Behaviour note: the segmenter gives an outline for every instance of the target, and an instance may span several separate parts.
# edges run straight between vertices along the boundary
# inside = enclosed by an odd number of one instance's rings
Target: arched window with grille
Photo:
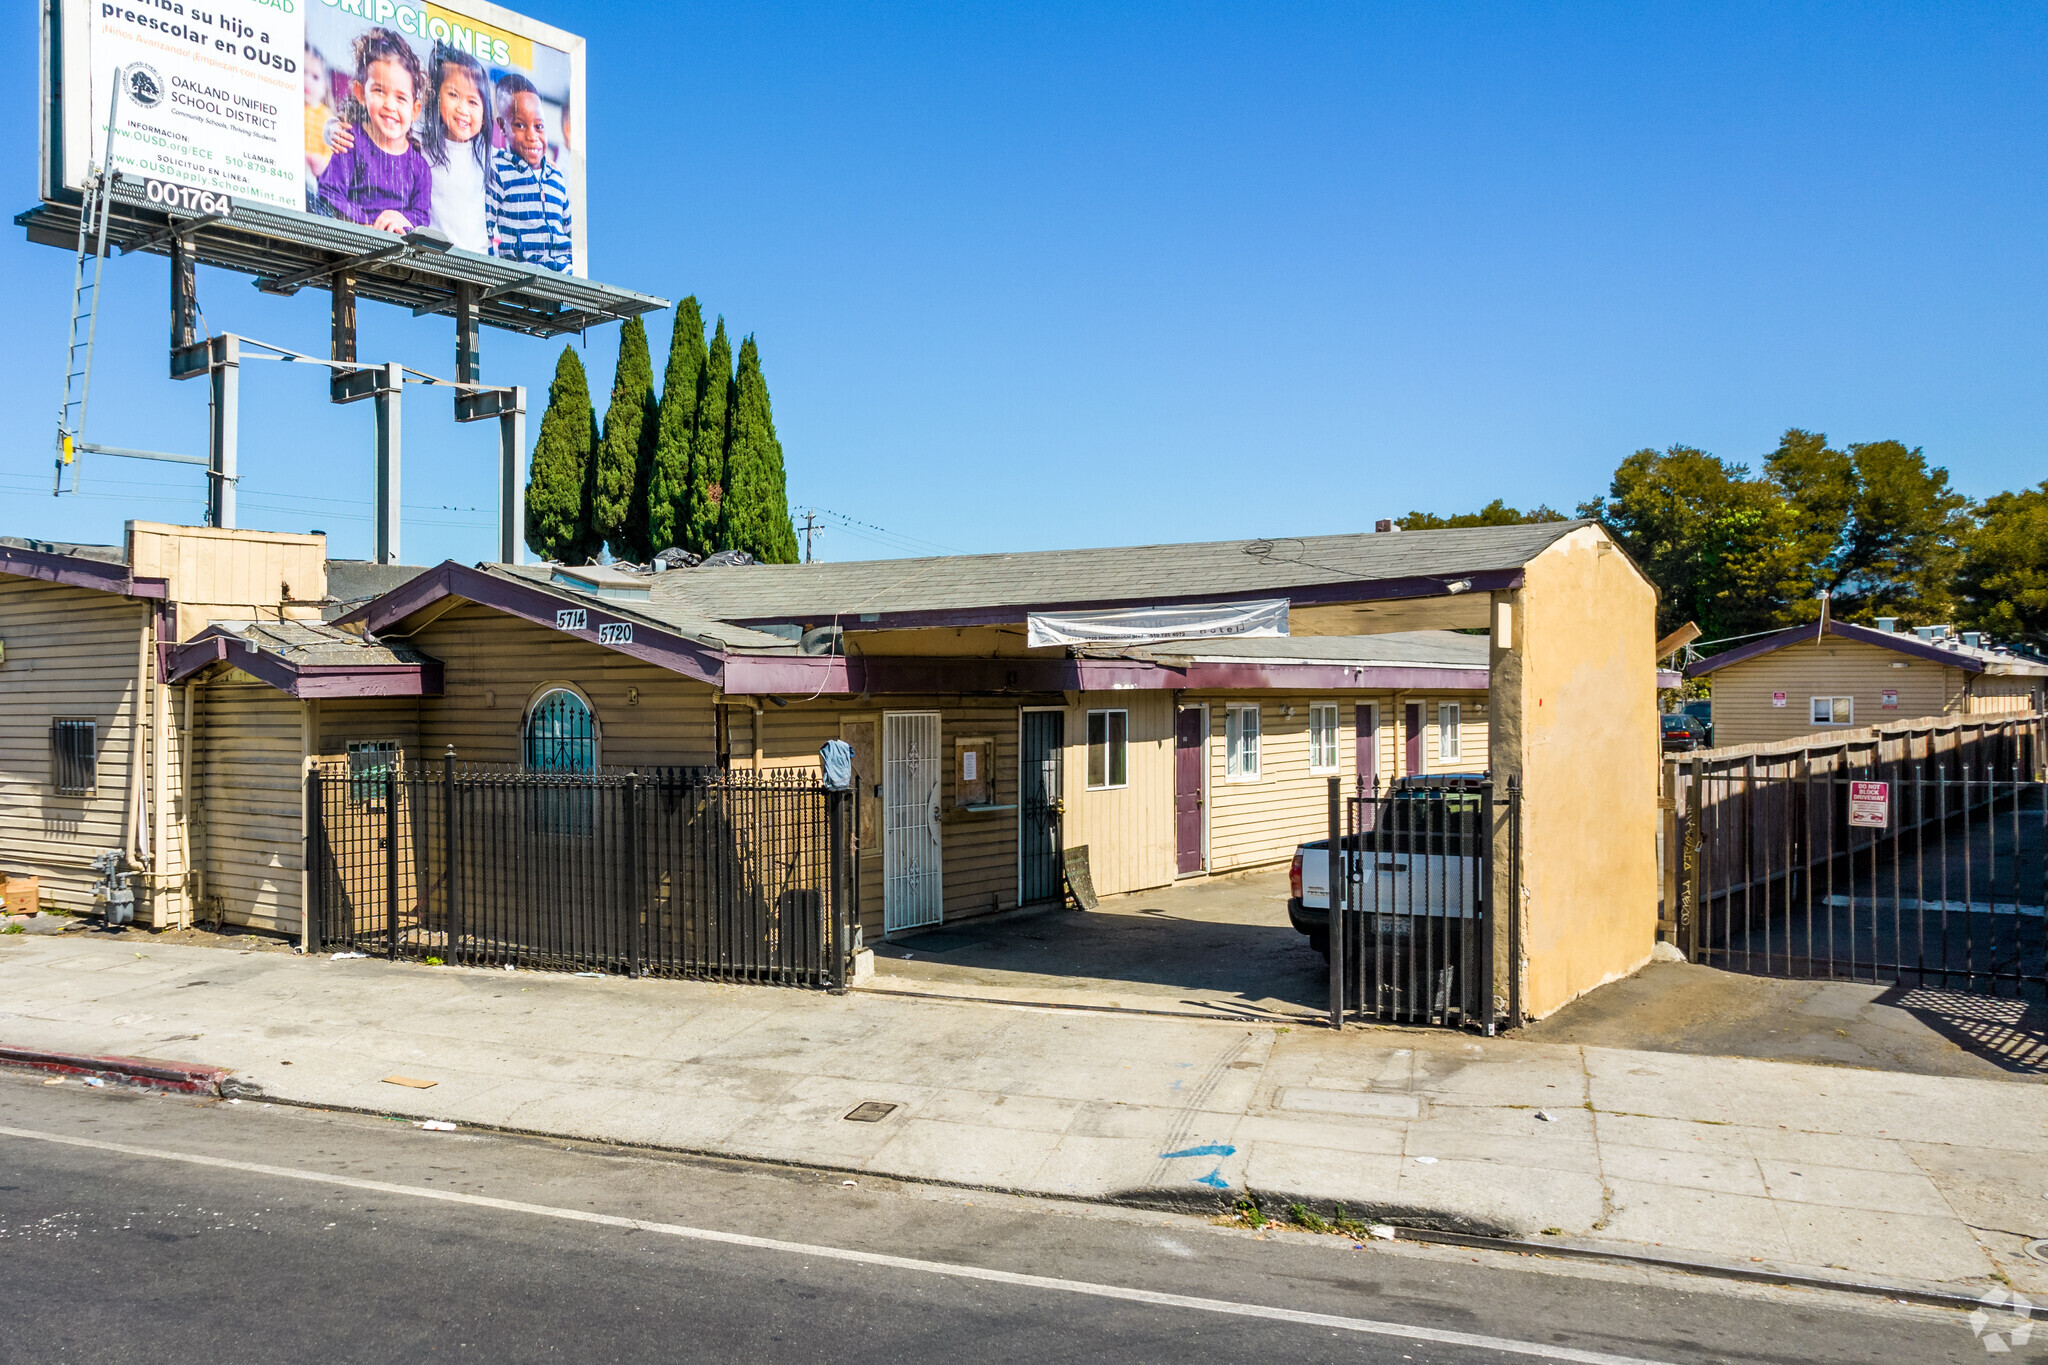
[[[591,773],[597,768],[597,744],[593,715],[587,702],[572,690],[556,687],[545,692],[529,707],[524,735],[524,765],[528,771],[555,773]]]

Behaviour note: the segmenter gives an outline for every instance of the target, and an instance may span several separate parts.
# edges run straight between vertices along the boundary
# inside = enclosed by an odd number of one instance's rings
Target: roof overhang
[[[299,665],[263,649],[252,649],[240,638],[221,633],[204,633],[188,643],[164,645],[161,675],[168,682],[181,682],[219,664],[241,671],[287,694],[304,699],[423,696],[440,695],[443,685],[443,666],[436,660],[423,660],[418,663],[368,663],[356,665]]]
[[[1982,673],[1987,666],[1983,661],[1958,651],[1946,650],[1911,637],[1847,623],[1830,621],[1823,627],[1813,624],[1794,626],[1688,665],[1684,671],[1687,677],[1699,677],[1800,643],[1816,643],[1822,634],[1879,647],[1904,655],[1937,663],[1969,673]]]
[[[1490,683],[1488,670],[1428,667],[1244,662],[1169,664],[1152,661],[1092,658],[1021,659],[731,655],[726,658],[724,691],[741,696],[968,693],[990,694],[1156,690],[1403,690],[1486,691]]]
[[[1033,613],[1113,610],[1147,606],[1185,606],[1286,597],[1292,608],[1348,605],[1400,599],[1449,598],[1517,589],[1523,585],[1523,568],[1280,587],[1262,586],[1234,591],[1212,589],[1183,595],[1029,602],[996,605],[839,615],[838,622],[847,632],[1021,624]],[[834,612],[820,609],[765,615],[727,617],[733,624],[746,626],[832,619]]]
[[[410,619],[436,613],[459,601],[472,602],[713,685],[721,684],[726,656],[718,650],[640,614],[613,610],[618,604],[580,594],[571,597],[537,585],[446,560],[393,591],[375,599],[333,623],[344,628],[357,624],[374,634],[403,631]],[[630,624],[630,638],[622,642],[601,638],[607,625]]]
[[[126,565],[78,556],[62,555],[0,545],[0,573],[136,598],[163,599],[167,597],[167,579],[134,577]]]

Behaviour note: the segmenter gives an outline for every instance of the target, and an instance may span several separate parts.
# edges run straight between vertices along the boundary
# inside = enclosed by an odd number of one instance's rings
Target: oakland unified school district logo
[[[146,109],[155,107],[162,101],[164,89],[160,75],[155,68],[145,63],[133,63],[125,68],[122,75],[122,83],[126,94],[135,105]]]

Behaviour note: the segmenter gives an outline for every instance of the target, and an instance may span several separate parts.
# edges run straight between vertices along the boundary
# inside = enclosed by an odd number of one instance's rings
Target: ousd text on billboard
[[[50,155],[62,187],[76,191],[105,144],[112,112],[112,163],[131,182],[179,186],[211,195],[347,221],[398,235],[433,227],[462,250],[568,274],[586,275],[583,40],[480,0],[424,4],[369,0],[62,0],[63,74],[47,129],[62,129]]]

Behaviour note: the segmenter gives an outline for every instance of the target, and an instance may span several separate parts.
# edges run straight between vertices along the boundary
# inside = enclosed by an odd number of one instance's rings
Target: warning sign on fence
[[[1848,822],[1852,827],[1887,828],[1889,823],[1889,786],[1888,782],[1862,781],[1851,781],[1849,792],[1849,813]]]

